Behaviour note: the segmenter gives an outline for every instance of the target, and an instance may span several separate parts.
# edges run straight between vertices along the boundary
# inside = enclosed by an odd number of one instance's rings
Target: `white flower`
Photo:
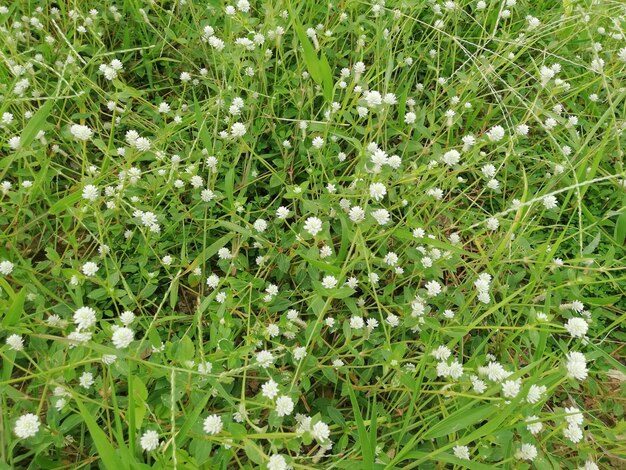
[[[526,399],[527,403],[535,404],[541,400],[542,396],[548,389],[544,386],[533,385],[529,389]]]
[[[535,459],[538,454],[537,450],[535,446],[531,444],[522,444],[521,448],[515,453],[515,457],[520,460],[527,460],[531,461]]]
[[[350,327],[353,329],[362,329],[365,325],[365,323],[362,317],[358,316],[352,316],[350,320]]]
[[[497,218],[493,217],[488,219],[487,218],[486,225],[488,229],[493,231],[497,230],[499,226],[499,222]]]
[[[386,225],[390,220],[390,216],[389,212],[385,209],[379,209],[372,212],[372,215],[379,225]]]
[[[246,134],[247,130],[246,126],[239,122],[235,122],[231,127],[231,135],[234,137],[242,137]]]
[[[89,307],[81,307],[75,311],[73,316],[74,322],[77,326],[78,331],[91,328],[96,322],[96,311]]]
[[[82,195],[83,199],[85,199],[89,201],[95,201],[99,196],[100,191],[99,190],[96,186],[89,184],[90,185],[86,185],[83,189]]]
[[[581,353],[577,352],[571,352],[567,354],[567,361],[566,366],[568,374],[568,377],[581,381],[586,379],[588,374],[586,364],[586,360],[585,356]]]
[[[577,468],[579,469],[576,470],[599,470],[599,469],[598,465],[590,460],[589,460],[582,466]],[[622,50],[626,51],[626,47]],[[625,60],[626,62],[626,59],[624,59]]]
[[[275,398],[278,394],[278,385],[274,380],[270,379],[268,382],[264,383],[261,387],[263,396],[269,399],[271,399]]]
[[[115,347],[119,349],[123,349],[129,346],[134,339],[134,331],[126,327],[122,327],[115,330],[112,335],[112,341]]]
[[[312,426],[311,432],[312,436],[319,442],[326,442],[330,437],[330,430],[329,426],[325,423],[321,421]]]
[[[504,131],[503,127],[498,125],[491,128],[486,134],[489,140],[493,142],[501,141],[505,134],[505,129]]]
[[[351,221],[358,224],[358,223],[362,222],[365,218],[365,211],[359,206],[353,206],[349,211],[348,215]]]
[[[405,114],[404,121],[405,123],[410,125],[414,123],[416,120],[416,114],[412,112],[408,112]]]
[[[448,359],[450,357],[451,353],[450,349],[446,346],[445,345],[441,345],[435,349],[431,352],[431,356],[440,361],[444,361]]]
[[[278,454],[273,454],[270,458],[267,465],[267,470],[286,470],[289,468],[284,457]]]
[[[222,431],[223,427],[223,423],[221,417],[215,414],[209,416],[204,420],[203,427],[204,431],[208,434],[213,435],[217,434]]]
[[[530,433],[534,435],[535,434],[539,433],[543,428],[543,424],[539,421],[539,417],[534,415],[526,418],[527,428]]]
[[[289,397],[284,395],[277,398],[276,403],[276,412],[279,417],[286,416],[290,415],[293,411],[294,407],[294,401]]]
[[[212,288],[216,288],[219,284],[220,280],[219,276],[218,276],[214,274],[210,274],[212,275],[208,276],[206,283],[208,287]]]
[[[157,449],[159,445],[159,435],[157,431],[153,430],[145,431],[140,440],[140,444],[143,450],[149,452]]]
[[[26,439],[36,435],[40,427],[40,420],[38,416],[29,412],[28,414],[23,415],[15,422],[14,432],[16,436],[22,439]]]
[[[556,197],[552,195],[549,195],[544,197],[542,201],[545,208],[549,210],[550,209],[556,208],[558,205],[558,201]]]
[[[301,346],[293,349],[293,357],[296,361],[300,361],[306,357],[306,348],[303,346]]]
[[[377,201],[379,201],[383,199],[387,192],[386,189],[385,185],[382,183],[374,183],[370,185],[369,190],[370,196]]]
[[[372,108],[381,105],[383,101],[382,98],[381,94],[377,91],[367,91],[364,93],[364,97],[368,107]]]
[[[325,276],[322,280],[322,285],[326,288],[331,289],[336,287],[338,282],[336,278],[334,276],[328,275],[330,276]]]
[[[449,166],[453,166],[459,163],[460,159],[460,153],[456,150],[450,150],[443,155],[441,159],[442,161],[443,162]]]
[[[438,295],[442,291],[442,287],[440,283],[434,280],[428,282],[425,286],[427,290],[427,294],[429,297],[433,297]]]
[[[274,358],[271,352],[267,351],[261,351],[256,354],[256,361],[259,365],[260,367],[265,368],[266,368],[273,364]]]
[[[7,260],[3,260],[0,264],[0,274],[4,275],[5,276],[10,275],[13,271],[14,267],[13,263]]]
[[[209,189],[205,189],[201,192],[201,196],[200,196],[203,202],[210,202],[213,198],[214,200],[215,194]]]
[[[82,271],[84,275],[90,277],[95,275],[99,269],[98,265],[96,263],[92,262],[86,262],[82,267]]]
[[[577,338],[584,337],[587,332],[588,328],[588,324],[586,320],[582,318],[575,317],[569,319],[564,326],[569,333],[572,337]]]
[[[306,220],[303,228],[313,236],[317,235],[318,233],[322,231],[322,222],[319,218],[315,217],[310,217],[306,219]]]
[[[264,232],[267,228],[268,224],[264,219],[259,219],[257,220],[256,220],[253,226],[256,231],[260,233]]]
[[[6,343],[12,350],[18,351],[22,351],[24,348],[24,343],[22,337],[16,334],[12,334],[7,338]]]
[[[470,459],[469,448],[465,446],[458,445],[453,448],[454,456],[460,459],[468,460]]]
[[[133,145],[137,150],[142,151],[146,151],[150,149],[151,145],[151,143],[149,139],[144,137],[139,137],[134,141]]]
[[[581,441],[583,437],[583,433],[582,428],[576,425],[570,425],[563,430],[563,435],[573,443],[577,443]]]
[[[509,380],[502,383],[502,389],[503,395],[507,398],[514,398],[519,393],[521,385],[521,379],[514,380]]]
[[[212,362],[206,362],[198,364],[198,371],[201,375],[202,374],[206,375],[211,373],[213,366]]]
[[[312,144],[314,148],[319,149],[324,145],[324,139],[319,136],[318,136],[313,139]]]
[[[87,141],[93,136],[93,132],[88,126],[75,124],[70,127],[70,131],[73,136],[77,139],[83,141]]]
[[[87,389],[91,387],[95,382],[93,375],[91,372],[83,372],[79,379],[79,384],[83,387]]]
[[[289,209],[288,209],[284,206],[280,206],[276,211],[276,217],[281,220],[282,220],[286,219],[289,215]]]

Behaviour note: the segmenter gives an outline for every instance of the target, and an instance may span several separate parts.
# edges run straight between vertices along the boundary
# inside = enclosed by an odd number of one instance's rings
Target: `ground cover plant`
[[[626,117],[626,3],[609,0],[344,0],[327,2],[279,0],[140,1],[136,0],[57,2],[26,0],[0,4],[0,359],[0,468],[203,469],[593,469],[626,467],[625,297],[626,179],[623,163]]]

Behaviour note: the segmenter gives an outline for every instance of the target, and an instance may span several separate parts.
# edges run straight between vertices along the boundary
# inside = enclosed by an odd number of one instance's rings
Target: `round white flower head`
[[[374,200],[379,201],[383,199],[387,192],[386,189],[385,185],[382,183],[374,183],[370,185],[369,189],[370,195]]]
[[[526,399],[527,403],[535,404],[540,401],[543,395],[547,391],[547,387],[535,385],[533,383],[529,389]]]
[[[73,136],[77,139],[82,141],[86,141],[90,139],[93,135],[93,131],[89,127],[84,125],[75,124],[70,127],[70,131]]]
[[[92,262],[86,262],[82,267],[82,271],[84,275],[90,277],[95,275],[99,269],[98,265],[96,263]]]
[[[126,327],[122,327],[115,330],[112,335],[112,341],[115,347],[119,349],[123,349],[129,346],[134,339],[134,331]]]
[[[469,460],[470,458],[469,447],[465,446],[458,445],[453,448],[454,456],[460,459]]]
[[[503,127],[498,125],[490,129],[486,134],[489,140],[493,142],[497,142],[501,140],[505,135],[505,131]]]
[[[264,219],[257,219],[253,225],[253,226],[256,231],[260,233],[264,232],[267,228],[268,224]]]
[[[308,217],[305,222],[303,228],[313,236],[315,236],[322,231],[322,222],[319,218],[315,217]]]
[[[285,458],[281,455],[277,454],[273,454],[270,458],[267,465],[267,470],[287,470],[288,467]]]
[[[278,397],[276,401],[276,411],[278,416],[281,417],[290,415],[293,411],[294,407],[294,401],[289,397],[284,395]]]
[[[215,435],[222,431],[223,427],[223,423],[221,417],[215,414],[209,416],[205,419],[203,424],[203,428],[206,433],[211,435]]]
[[[22,439],[26,439],[36,435],[40,427],[40,420],[38,416],[29,412],[28,414],[23,415],[15,422],[14,432],[16,436]]]
[[[14,267],[13,263],[7,260],[3,260],[0,264],[0,274],[4,275],[5,276],[10,275],[13,271]]]
[[[527,460],[532,461],[537,457],[538,453],[536,448],[534,445],[525,443],[520,448],[515,454],[515,457],[520,460]]]
[[[556,208],[558,205],[558,201],[556,197],[552,195],[549,195],[544,197],[542,201],[545,208],[549,210],[552,209]]]
[[[322,280],[322,285],[326,288],[331,289],[336,287],[338,282],[336,278],[334,276],[328,275],[330,276],[325,276]]]
[[[274,358],[271,352],[267,351],[261,351],[256,354],[256,361],[259,365],[260,367],[265,368],[269,367],[273,364]]]
[[[83,199],[85,199],[89,201],[95,201],[99,196],[100,192],[98,188],[94,185],[89,184],[91,185],[86,185],[83,189],[82,195]]]
[[[585,356],[581,353],[577,352],[570,352],[567,356],[567,361],[566,366],[568,374],[568,377],[581,381],[586,379],[588,374],[586,364],[586,360]]]
[[[74,322],[77,326],[77,330],[90,329],[96,322],[96,311],[90,307],[81,307],[75,311],[73,316]]]
[[[269,399],[274,399],[278,394],[278,385],[274,380],[270,379],[270,380],[261,386],[263,396]]]
[[[568,332],[572,337],[577,338],[584,337],[588,330],[588,324],[586,320],[582,318],[575,317],[569,319],[564,326]]]
[[[322,148],[324,144],[324,140],[322,137],[318,136],[312,140],[312,146],[317,149],[318,149]]]
[[[427,290],[427,294],[429,297],[433,297],[438,295],[442,290],[441,284],[435,280],[431,280],[433,281],[428,282],[425,286]]]
[[[12,334],[7,338],[6,343],[12,350],[18,351],[22,351],[24,348],[24,344],[23,340],[21,336],[16,334]]]
[[[80,377],[79,380],[79,384],[83,387],[87,389],[89,389],[95,382],[93,374],[90,372],[83,372]]]
[[[242,137],[246,134],[247,130],[246,126],[243,123],[237,122],[232,125],[231,130],[231,135],[234,137]]]
[[[534,415],[526,418],[527,428],[530,433],[534,435],[539,433],[543,428],[543,424],[539,421],[539,417]]]
[[[358,224],[364,220],[365,220],[365,212],[362,207],[358,206],[353,206],[349,211],[349,217],[351,221]]]
[[[276,213],[276,217],[281,220],[282,220],[286,219],[289,215],[289,209],[284,206],[280,206],[277,210]]]
[[[453,166],[459,163],[460,159],[460,153],[456,150],[450,150],[443,155],[441,159],[443,163],[447,164],[449,166]]]
[[[135,317],[134,313],[131,311],[125,311],[120,314],[120,321],[126,326],[130,325],[133,321],[134,321]]]
[[[327,442],[330,437],[330,430],[329,426],[325,423],[321,421],[312,426],[311,432],[312,436],[320,443]]]
[[[159,435],[157,431],[153,430],[145,431],[140,440],[140,445],[144,451],[149,452],[157,449],[159,445]]]

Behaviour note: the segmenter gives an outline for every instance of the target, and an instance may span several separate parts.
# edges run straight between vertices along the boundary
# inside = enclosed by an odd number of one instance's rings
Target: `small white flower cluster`
[[[99,66],[99,70],[107,80],[111,81],[117,78],[119,72],[123,71],[123,64],[119,59],[114,59],[108,64],[102,64]]]
[[[489,304],[491,300],[490,292],[492,279],[491,275],[487,273],[482,273],[474,283],[474,285],[477,291],[477,297],[480,302],[487,304]]]

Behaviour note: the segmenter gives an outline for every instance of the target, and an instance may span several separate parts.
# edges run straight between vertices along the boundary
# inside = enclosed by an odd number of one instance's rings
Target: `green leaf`
[[[91,413],[77,396],[74,396],[75,400],[95,445],[101,460],[104,466],[107,470],[113,470],[128,469],[129,467],[122,462],[113,446],[109,441],[107,437],[95,420]]]
[[[324,96],[327,102],[331,103],[333,99],[333,86],[332,71],[328,62],[326,55],[322,51],[321,57],[319,63],[322,76],[322,80]]]
[[[7,310],[2,323],[4,327],[9,327],[17,324],[21,316],[24,311],[24,306],[26,295],[26,289],[22,288],[18,294],[14,297],[11,305],[8,310]]]
[[[311,76],[316,83],[321,84],[323,80],[323,74],[321,66],[314,48],[306,34],[298,19],[294,17],[294,23],[293,25],[303,49],[303,57],[308,70]]]
[[[617,244],[622,245],[626,242],[626,211],[621,213],[616,222],[614,236],[616,240]]]
[[[423,440],[433,439],[457,432],[485,419],[495,412],[498,409],[493,405],[483,405],[475,406],[475,403],[465,406],[441,421],[437,423],[424,433]]]
[[[359,445],[360,444],[363,461],[363,467],[367,470],[373,470],[374,466],[375,444],[372,448],[371,438],[368,434],[365,428],[365,425],[357,399],[351,386],[348,386],[347,388],[352,406],[355,420],[357,426]]]
[[[264,455],[261,449],[251,440],[247,439],[244,445],[244,450],[246,454],[250,460],[258,465],[262,465],[264,462]]]
[[[48,210],[49,213],[55,215],[60,213],[64,211],[69,207],[74,205],[80,200],[82,195],[80,191],[72,193],[59,200],[51,206]]]
[[[132,387],[133,391],[132,395],[134,403],[134,407],[135,425],[137,429],[140,429],[146,412],[146,402],[148,395],[148,391],[145,385],[139,376],[135,375],[132,378]]]

